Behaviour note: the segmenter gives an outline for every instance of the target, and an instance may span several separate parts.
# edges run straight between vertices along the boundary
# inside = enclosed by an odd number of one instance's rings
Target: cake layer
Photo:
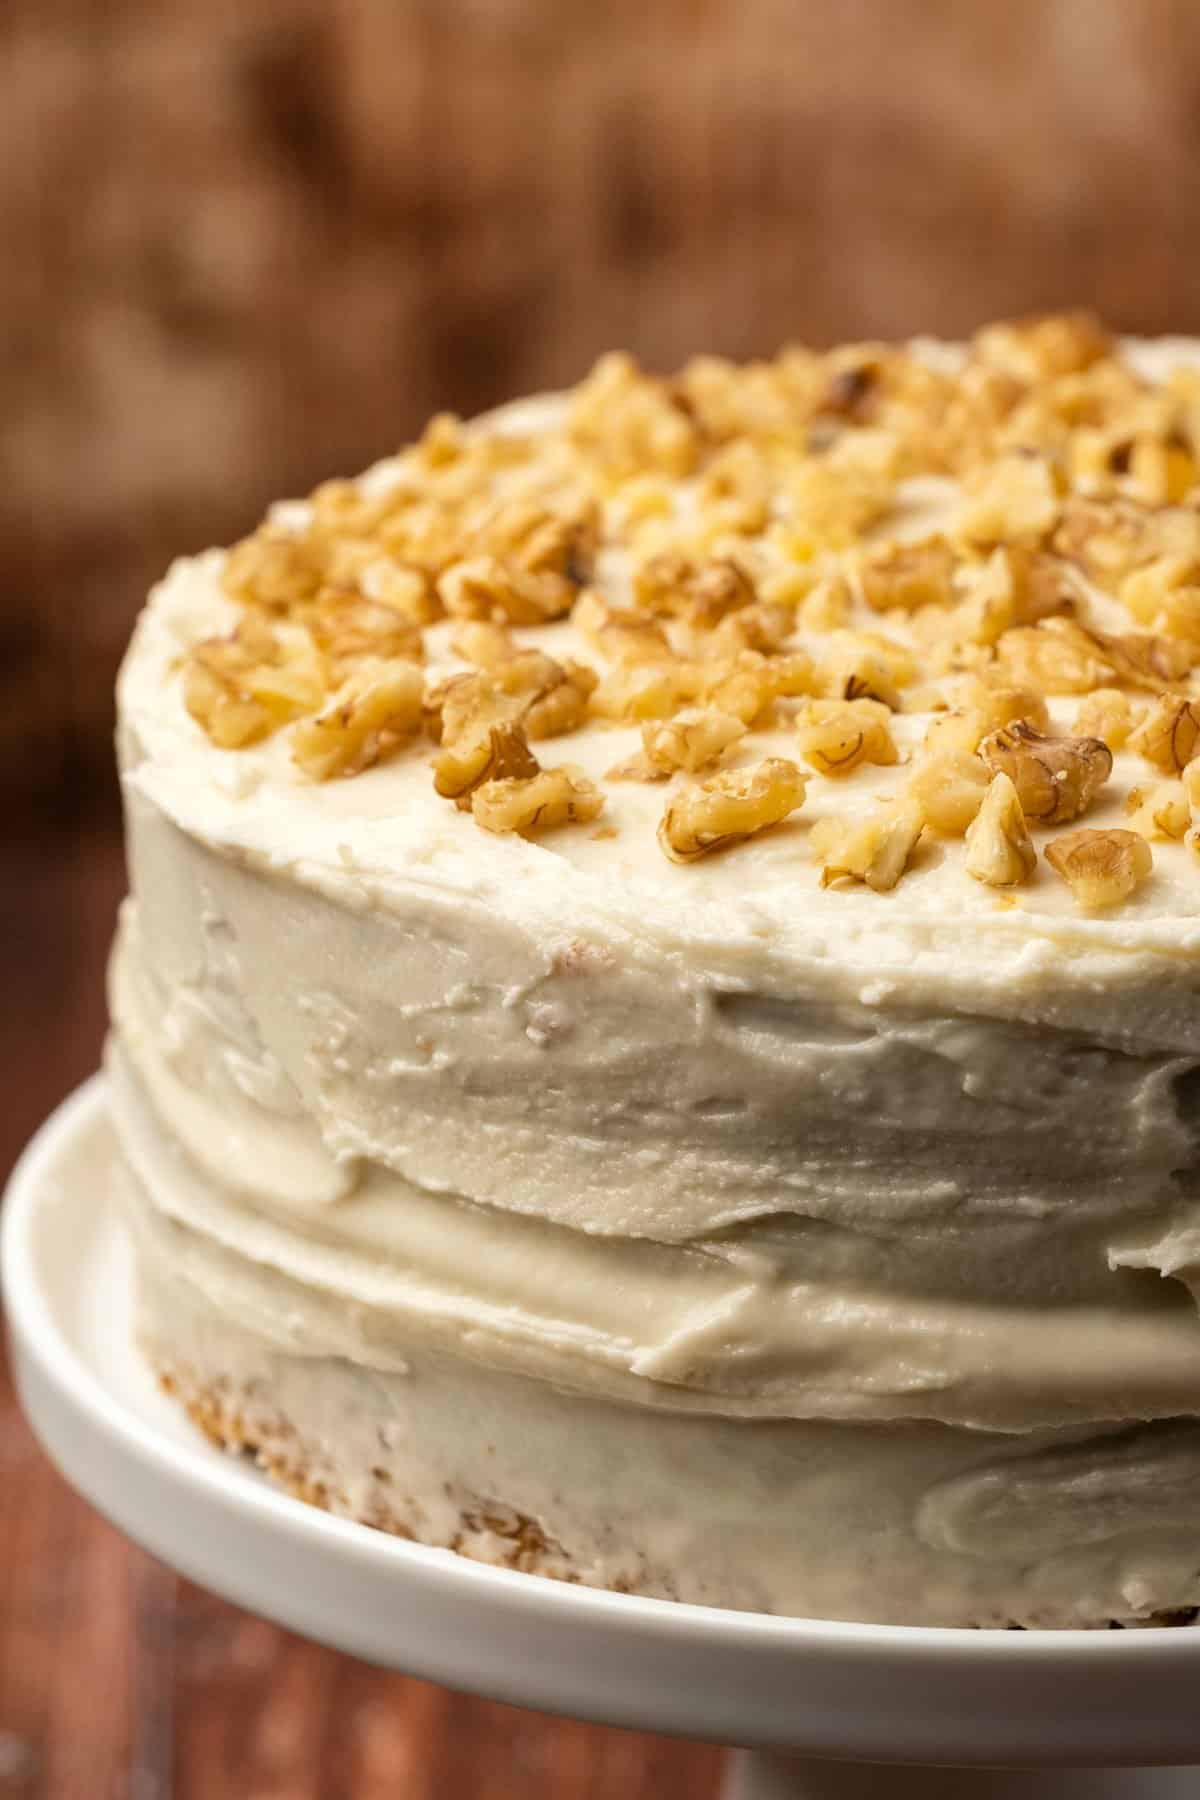
[[[166,1217],[140,1188],[126,1199],[138,1244],[140,1337],[156,1370],[210,1436],[232,1449],[248,1449],[293,1492],[345,1516],[493,1563],[608,1588],[755,1611],[886,1622],[1077,1627],[1169,1622],[1200,1600],[1194,1545],[1200,1525],[1200,1425],[1178,1422],[1126,1430],[1025,1433],[1020,1439],[909,1421],[889,1425],[732,1419],[627,1405],[615,1397],[587,1396],[434,1348],[424,1336],[378,1357],[321,1330],[306,1290]],[[246,1326],[253,1315],[269,1324],[265,1335]]]

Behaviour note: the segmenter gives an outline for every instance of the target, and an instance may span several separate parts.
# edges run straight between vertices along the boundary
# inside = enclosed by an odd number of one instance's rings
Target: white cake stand
[[[69,1480],[125,1533],[191,1578],[244,1606],[342,1651],[466,1690],[584,1718],[751,1747],[733,1760],[726,1800],[1017,1800],[1183,1800],[1200,1792],[1200,1776],[1179,1765],[1200,1760],[1200,1630],[1028,1633],[889,1627],[773,1618],[592,1591],[480,1565],[333,1518],[276,1492],[242,1463],[210,1449],[156,1389],[131,1347],[129,1250],[108,1202],[105,1176],[111,1145],[102,1081],[93,1079],[61,1107],[33,1140],[12,1178],[3,1209],[2,1270],[16,1380],[33,1430]]]

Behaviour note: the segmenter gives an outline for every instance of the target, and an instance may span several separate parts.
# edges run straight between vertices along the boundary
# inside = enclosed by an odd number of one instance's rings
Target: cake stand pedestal
[[[131,1345],[130,1251],[108,1200],[112,1145],[102,1081],[95,1079],[64,1104],[35,1138],[14,1174],[4,1203],[0,1255],[16,1382],[33,1429],[67,1478],[124,1532],[195,1581],[295,1631],[364,1659],[494,1698],[609,1723],[746,1746],[732,1761],[726,1800],[1125,1800],[1185,1800],[1200,1793],[1200,1777],[1185,1766],[1200,1761],[1200,1630],[1023,1633],[906,1628],[771,1618],[593,1591],[473,1563],[331,1517],[275,1491],[243,1464],[210,1449],[156,1389]]]

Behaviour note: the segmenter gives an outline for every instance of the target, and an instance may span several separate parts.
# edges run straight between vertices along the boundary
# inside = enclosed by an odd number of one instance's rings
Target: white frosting
[[[320,1301],[348,1334],[318,1346],[386,1370],[416,1341],[642,1407],[767,1418],[930,1421],[1006,1433],[1086,1429],[1200,1412],[1200,1334],[1191,1287],[1199,1278],[1200,865],[1182,845],[1155,845],[1155,876],[1119,911],[1089,918],[1046,868],[1014,901],[970,880],[958,849],[929,845],[894,892],[821,890],[806,830],[824,811],[867,808],[905,774],[869,766],[840,784],[816,782],[795,821],[726,855],[678,868],[655,845],[663,788],[611,783],[602,834],[574,828],[535,842],[490,836],[434,793],[426,753],[414,749],[351,781],[312,785],[291,766],[285,737],[238,753],[214,749],[182,707],[179,652],[231,619],[216,552],[175,565],[142,617],[119,684],[120,740],[133,882],[113,971],[120,1137],[143,1192],[164,1216]],[[983,1517],[1026,1518],[1026,1501],[975,1480],[927,1501],[921,1532],[960,1553]],[[597,726],[548,747],[599,777],[634,748],[636,733]],[[294,1340],[295,1302],[272,1320],[228,1290],[209,1295],[246,1327]],[[1135,768],[1123,758],[1089,824],[1115,823]],[[1033,1460],[1029,1493],[1053,1490],[1059,1465]],[[1112,1520],[1138,1519],[1135,1489],[1111,1497]],[[896,719],[902,749],[920,741],[925,719]]]

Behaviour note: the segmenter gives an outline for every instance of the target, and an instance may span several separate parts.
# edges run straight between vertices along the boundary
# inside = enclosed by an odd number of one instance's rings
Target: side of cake
[[[113,961],[110,1070],[148,1353],[164,1381],[220,1443],[251,1450],[295,1491],[356,1519],[523,1569],[675,1598],[812,1616],[987,1625],[1100,1625],[1180,1614],[1200,1602],[1200,1326],[1194,1300],[1200,1040],[1200,860],[1191,840],[1200,790],[1200,354],[1184,343],[1122,346],[1073,317],[989,328],[966,347],[854,345],[741,368],[704,358],[668,382],[609,358],[577,389],[466,425],[439,419],[409,452],[276,511],[242,546],[176,564],[141,619],[118,689],[132,888]]]

